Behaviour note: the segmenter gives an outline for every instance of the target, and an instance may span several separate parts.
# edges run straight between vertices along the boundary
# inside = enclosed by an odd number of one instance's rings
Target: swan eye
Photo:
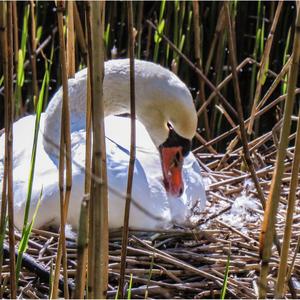
[[[170,131],[174,130],[174,129],[171,123],[169,122],[167,122],[167,126]]]

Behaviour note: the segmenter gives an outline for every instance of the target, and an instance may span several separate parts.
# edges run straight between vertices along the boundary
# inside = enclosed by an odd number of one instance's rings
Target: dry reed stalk
[[[13,1],[12,3],[13,7],[13,35],[14,53],[14,61],[15,65],[17,65],[18,59],[19,41],[18,38],[18,20],[17,5],[17,1]]]
[[[255,95],[253,101],[251,114],[250,118],[250,122],[247,130],[248,134],[252,134],[252,130],[254,121],[254,116],[257,111],[257,106],[256,108],[261,93],[262,85],[263,87],[264,78],[266,75],[266,70],[264,69],[268,68],[269,59],[272,46],[273,42],[274,35],[277,25],[282,7],[283,3],[283,1],[279,1],[277,7],[276,11],[270,31],[268,36],[264,50],[264,51],[260,65],[260,69],[256,87]]]
[[[104,40],[105,2],[92,2],[90,3],[91,11],[91,41],[92,41],[90,66],[93,66],[91,73],[91,97],[92,109],[93,141],[92,173],[101,180],[96,182],[92,177],[90,200],[93,208],[92,225],[90,222],[89,230],[93,227],[92,231],[93,235],[89,241],[93,247],[93,257],[89,257],[88,265],[89,271],[94,270],[93,283],[88,277],[89,283],[89,288],[90,296],[94,298],[106,298],[108,282],[108,205],[106,159],[104,120],[103,84],[104,70]]]
[[[236,137],[232,140],[231,140],[229,144],[226,148],[226,152],[222,158],[219,162],[217,167],[216,170],[221,170],[223,165],[225,164],[230,157],[230,155],[233,151],[237,144],[239,139],[241,138],[240,132],[238,130],[238,133]]]
[[[298,186],[299,178],[298,176],[300,160],[300,123],[298,119],[298,123],[296,136],[294,156],[293,157],[292,174],[290,182],[288,198],[288,205],[286,215],[286,221],[285,225],[283,241],[281,251],[280,261],[277,280],[276,287],[275,298],[283,298],[285,291],[285,283],[287,278],[288,258],[289,251],[292,232],[293,217],[296,198],[296,193]],[[300,118],[300,110],[297,117]]]
[[[9,254],[10,262],[9,266],[10,272],[10,298],[16,298],[16,293],[17,285],[16,281],[15,256],[14,217],[13,181],[13,107],[14,103],[13,90],[13,33],[12,6],[12,2],[7,2],[5,3],[1,3],[1,39],[3,52],[2,52],[4,80],[5,92],[4,96],[5,100],[5,168],[6,178],[3,179],[4,185],[6,185],[7,191],[8,215],[9,237]],[[4,213],[3,218],[6,215],[4,211],[1,212]]]
[[[213,91],[205,102],[199,109],[197,112],[198,117],[201,115],[206,108],[211,102],[216,95],[217,95],[215,91]],[[220,82],[216,88],[216,90],[222,91],[220,90],[225,87],[228,82],[232,79],[232,73],[231,73],[221,82]],[[251,63],[252,59],[250,58],[246,58],[245,60],[240,63],[237,67],[237,71],[239,71],[243,69],[247,64]]]
[[[284,78],[285,74],[287,73],[289,69],[291,64],[292,59],[291,56],[283,67],[280,72],[276,77],[272,84],[266,93],[258,104],[256,108],[256,112],[264,105],[274,91],[278,85]]]
[[[207,142],[197,131],[195,134],[195,138],[202,144],[207,144]],[[213,147],[209,145],[210,146],[206,147],[209,152],[213,154],[217,154],[217,152]]]
[[[292,262],[290,264],[287,275],[286,276],[286,280],[289,280],[291,277],[292,273],[294,270],[295,265],[296,257],[299,251],[300,247],[300,236],[298,236],[298,238],[297,243],[294,250],[294,256],[293,254]],[[296,298],[295,296],[294,298]]]
[[[236,125],[230,116],[227,112],[222,105],[216,105],[216,107],[219,111],[225,118],[231,126],[232,127],[234,127],[232,128],[236,127]],[[238,133],[239,135],[239,132]]]
[[[35,12],[35,5],[34,0],[30,0],[31,20],[31,53],[30,57],[31,61],[32,76],[33,92],[33,96],[34,106],[36,109],[37,105],[39,91],[38,87],[37,74],[36,55],[36,31]]]
[[[231,22],[230,11],[228,3],[225,3],[225,17],[227,21],[228,31],[228,37],[229,51],[230,51],[229,55],[230,63],[232,67],[233,84],[236,104],[237,109],[239,117],[238,120],[239,122],[240,136],[243,147],[244,157],[251,175],[253,181],[255,186],[260,200],[263,207],[265,206],[265,200],[264,195],[262,190],[255,170],[251,158],[249,150],[246,132],[243,114],[242,103],[241,98],[238,78],[236,70],[237,67],[236,52],[234,40],[234,35],[232,26]]]
[[[135,80],[134,57],[134,39],[133,14],[132,1],[127,1],[128,24],[129,46],[130,70],[130,106],[131,124],[130,157],[128,170],[128,174],[126,196],[125,208],[123,228],[122,241],[121,262],[118,295],[121,298],[125,298],[124,284],[127,252],[128,240],[129,223],[130,209],[132,194],[132,190],[134,167],[136,155],[136,125],[135,121],[136,117],[135,106]]]
[[[193,150],[194,153],[198,151],[202,151],[203,148],[221,141],[222,140],[232,134],[236,132],[239,128],[239,126],[236,126],[236,127],[229,130],[230,131],[225,132],[217,137],[213,139],[204,145],[201,146]],[[286,99],[286,95],[281,95],[266,106],[260,110],[256,113],[255,118],[262,116],[264,114],[276,105],[282,101],[283,101]],[[299,88],[295,90],[295,95],[300,93],[300,88]],[[245,120],[245,124],[246,126],[248,122],[249,123],[250,118],[249,118]]]
[[[70,0],[68,1],[67,2],[67,11],[68,15],[67,28],[67,52],[66,50],[67,58],[67,64],[68,78],[73,78],[75,75],[75,46],[74,25],[74,5],[75,5],[74,1]]]
[[[267,291],[267,280],[269,260],[270,260],[272,247],[272,239],[274,231],[276,217],[280,195],[281,185],[281,181],[284,170],[283,166],[286,153],[286,149],[288,145],[288,140],[291,124],[291,118],[294,102],[296,85],[298,76],[298,72],[300,49],[300,11],[298,8],[295,26],[295,31],[293,47],[292,62],[289,74],[287,94],[285,105],[283,120],[283,126],[281,132],[279,145],[276,160],[275,170],[273,176],[269,195],[267,205],[261,230],[260,240],[261,267],[259,297],[265,299]]]
[[[194,31],[194,35],[195,57],[196,65],[203,73],[203,67],[201,59],[202,55],[201,54],[201,50],[203,46],[201,42],[200,18],[199,9],[199,5],[198,1],[194,0],[192,3],[193,5],[193,17]],[[202,106],[204,104],[206,100],[205,93],[205,88],[204,81],[202,80],[200,76],[198,76],[198,77],[199,99]],[[211,137],[210,130],[208,116],[207,110],[204,110],[204,123],[206,135],[206,139],[210,140],[210,135]]]
[[[87,44],[85,38],[84,32],[82,26],[76,2],[74,2],[74,24],[76,36],[78,43],[83,55],[85,63],[87,63]]]
[[[138,7],[137,20],[136,25],[137,23],[137,29],[138,33],[137,38],[137,58],[140,58],[141,56],[141,51],[142,39],[143,27],[142,20],[143,22],[143,17],[144,1],[140,1]]]
[[[220,38],[220,34],[225,26],[225,21],[224,6],[222,6],[220,10],[219,14],[215,31],[213,39],[211,44],[206,63],[205,70],[205,75],[207,76],[209,72],[215,49],[216,46],[218,41]]]
[[[7,13],[6,8],[6,2],[0,2],[0,29],[1,27],[0,35],[2,51],[1,59],[3,70],[4,77],[8,75],[8,63],[7,58],[8,60],[7,53],[7,27],[6,22],[7,24],[6,17]],[[5,141],[5,148],[4,157],[5,157],[3,174],[1,202],[1,212],[0,229],[0,233],[4,239],[6,228],[7,204],[7,175],[8,171],[7,156],[8,149],[7,148],[7,144]],[[3,240],[1,246],[2,251],[0,253],[0,274],[2,274],[3,260]],[[4,84],[5,92],[6,93],[8,89],[8,84],[7,80],[4,80]],[[8,128],[7,122],[9,118],[5,117],[4,122],[4,128]],[[2,276],[1,279],[2,281]]]
[[[86,279],[88,256],[88,243],[89,231],[88,224],[89,226],[89,215],[92,215],[92,211],[88,212],[92,207],[86,199],[85,204],[83,202],[81,208],[80,225],[78,235],[78,245],[77,268],[76,289],[74,295],[74,299],[81,298],[81,300],[84,296],[84,291],[86,284]],[[86,111],[86,130],[85,161],[85,184],[84,189],[86,195],[90,193],[91,185],[91,178],[90,174],[91,170],[91,88],[90,77],[91,71],[90,60],[91,60],[90,56],[90,52],[85,54],[88,66],[87,79]],[[86,23],[87,34],[86,35],[88,41],[84,41],[85,47],[86,52],[88,44],[90,50],[91,44],[90,38],[91,36],[90,23],[90,8],[87,2],[85,6],[86,20],[88,20]],[[86,245],[84,244],[85,238],[87,241]],[[92,257],[92,253],[90,253],[89,257]],[[91,275],[89,275],[89,279],[92,279]],[[75,23],[80,21],[78,18]],[[76,13],[79,18],[78,12]]]
[[[65,50],[65,42],[63,30],[63,14],[65,10],[64,3],[58,0],[57,5],[58,28],[59,32],[60,54],[61,69],[62,77],[63,95],[61,127],[60,152],[59,161],[59,180],[60,202],[60,210],[61,216],[60,233],[55,270],[54,279],[52,289],[52,298],[58,298],[58,286],[60,271],[61,258],[63,258],[64,280],[64,296],[69,299],[67,280],[67,263],[65,237],[65,227],[68,209],[72,183],[71,147],[70,128],[70,118],[68,100],[68,85],[67,68]],[[65,161],[66,163],[66,183],[64,179]]]
[[[91,17],[91,9],[90,2],[86,2],[85,9],[86,31],[87,44],[88,54],[88,64],[87,99],[87,103],[86,122],[87,128],[86,139],[86,151],[85,174],[85,190],[89,193],[91,193],[91,180],[93,173],[88,171],[91,170],[91,157],[92,153],[91,146],[91,136],[92,114],[92,79],[93,73],[92,54],[92,40]],[[94,202],[89,201],[89,205],[88,232],[88,253],[87,282],[87,294],[88,298],[94,297],[94,291],[93,287],[94,283],[94,271],[92,262],[94,261]]]
[[[81,210],[80,215],[78,235],[77,250],[77,264],[75,280],[76,286],[75,291],[73,297],[75,299],[84,299],[84,292],[86,281],[86,273],[87,257],[88,235],[88,202],[89,200],[87,196],[85,196],[81,204]]]
[[[200,69],[195,66],[194,63],[189,60],[187,56],[182,53],[170,40],[170,39],[165,36],[164,34],[159,34],[161,33],[157,32],[158,35],[167,42],[170,46],[188,65],[194,72],[200,76],[212,91],[216,92],[216,93],[220,98],[221,103],[222,102],[223,106],[227,108],[231,113],[231,114],[237,118],[238,116],[237,112],[236,111],[232,106],[220,92],[212,83],[203,73]],[[145,21],[150,25],[150,27],[156,30],[157,30],[157,27],[149,20]]]

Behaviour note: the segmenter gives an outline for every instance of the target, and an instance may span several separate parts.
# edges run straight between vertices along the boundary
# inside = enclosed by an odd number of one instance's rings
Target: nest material
[[[195,217],[198,221],[194,229],[175,229],[157,232],[130,232],[127,261],[126,276],[127,281],[132,274],[132,298],[142,298],[146,295],[151,298],[219,298],[223,285],[226,266],[229,255],[229,276],[226,297],[233,298],[257,298],[260,261],[258,250],[258,240],[263,211],[251,182],[250,175],[242,170],[242,160],[237,151],[224,159],[225,156],[198,154],[205,167],[204,175],[209,182],[208,189],[208,201],[206,210]],[[18,296],[25,298],[48,298],[50,293],[49,288],[49,282],[50,270],[54,267],[59,234],[46,231],[34,230],[30,240],[24,265],[20,278]],[[121,241],[119,232],[110,232],[108,298],[114,298],[117,291],[120,265]],[[273,145],[269,147],[264,146],[260,154],[254,157],[258,176],[267,198],[274,165],[276,149]],[[292,161],[288,158],[286,162],[286,170],[284,175],[281,201],[277,222],[277,235],[281,241],[283,235],[286,203]],[[67,238],[69,288],[73,289],[76,270],[76,239]],[[291,277],[292,285],[285,296],[291,298],[300,297],[300,292],[297,278],[300,274],[300,259],[297,255]],[[269,290],[268,297],[274,297],[274,286],[277,276],[279,257],[275,246],[270,264]],[[297,204],[294,220],[290,262],[292,261],[300,230],[300,208]],[[0,296],[9,297],[9,260],[5,258],[2,276],[2,286]],[[30,265],[30,259],[40,267],[39,272]],[[63,289],[63,280],[60,284],[61,292]],[[240,200],[242,206],[236,206]],[[289,149],[291,156],[293,149]],[[17,240],[20,235],[16,233]]]

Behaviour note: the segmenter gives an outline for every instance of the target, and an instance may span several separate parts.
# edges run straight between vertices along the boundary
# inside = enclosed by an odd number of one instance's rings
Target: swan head
[[[184,190],[184,185],[182,175],[183,158],[189,154],[191,147],[191,142],[196,132],[197,124],[197,116],[193,101],[192,95],[186,85],[174,74],[158,65],[155,75],[147,77],[147,83],[136,92],[139,96],[136,103],[143,97],[143,104],[141,107],[137,104],[137,109],[138,117],[148,130],[149,134],[160,153],[164,185],[168,193],[173,196],[180,197]],[[145,100],[148,96],[149,101]]]
[[[182,194],[184,189],[184,185],[182,177],[182,169],[183,165],[184,157],[188,155],[190,151],[191,147],[191,140],[182,137],[176,133],[172,126],[169,123],[169,134],[167,139],[164,143],[159,146],[159,150],[161,159],[163,175],[163,182],[166,189],[172,196],[178,197]]]

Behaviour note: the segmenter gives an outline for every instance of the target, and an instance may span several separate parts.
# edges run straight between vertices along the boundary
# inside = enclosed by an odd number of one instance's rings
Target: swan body
[[[168,117],[163,106],[154,106],[154,95],[164,88],[160,86],[163,81],[168,91],[168,85],[175,87],[171,94],[178,89],[175,99],[186,93],[186,87],[175,75],[165,74],[165,69],[154,64],[142,62],[142,67],[146,66],[149,70],[144,72],[138,67],[136,72],[137,90],[143,87],[143,93],[138,91],[137,104],[138,117],[143,123],[136,121],[137,127],[137,143],[132,195],[134,202],[131,207],[129,227],[143,229],[167,228],[173,224],[182,225],[188,225],[194,207],[198,206],[201,210],[205,205],[206,197],[199,166],[195,158],[191,153],[185,158],[182,170],[185,185],[181,197],[173,197],[166,191],[162,178],[161,159],[158,147],[167,137],[166,132],[158,134],[158,127],[165,125],[153,126],[149,123],[149,115],[156,114],[163,116],[163,122],[171,121],[173,126],[185,137],[192,135],[193,119],[187,129],[177,124],[176,113]],[[30,220],[41,194],[40,205],[34,226],[38,228],[50,225],[59,226],[60,218],[58,179],[58,160],[56,144],[60,129],[61,91],[60,89],[51,101],[45,113],[42,113],[37,148],[36,163],[30,210]],[[109,228],[118,228],[122,226],[124,213],[130,143],[130,120],[123,117],[110,116],[105,119],[107,162],[109,193]],[[74,79],[69,80],[69,88],[71,123],[72,175],[73,181],[67,222],[76,230],[78,226],[81,201],[83,197],[84,187],[85,129],[85,111],[86,75],[85,71],[79,71]],[[35,120],[35,116],[27,116],[14,123],[13,157],[15,226],[22,229],[27,191]],[[122,97],[129,92],[125,82],[129,85],[126,59],[110,63],[109,69],[105,64],[104,95],[106,115],[120,113],[128,111],[128,104]],[[4,134],[0,139],[0,183],[2,188],[3,165],[4,159]],[[151,65],[161,71],[157,75],[162,77],[156,83]],[[149,104],[155,112],[148,111],[146,117],[144,109]],[[120,89],[115,85],[115,90],[110,90],[117,79]],[[146,83],[147,78],[152,86],[152,90]],[[190,105],[188,96],[186,107]],[[159,86],[153,91],[155,84]],[[109,80],[109,76],[115,77]],[[163,130],[167,131],[167,125]]]

